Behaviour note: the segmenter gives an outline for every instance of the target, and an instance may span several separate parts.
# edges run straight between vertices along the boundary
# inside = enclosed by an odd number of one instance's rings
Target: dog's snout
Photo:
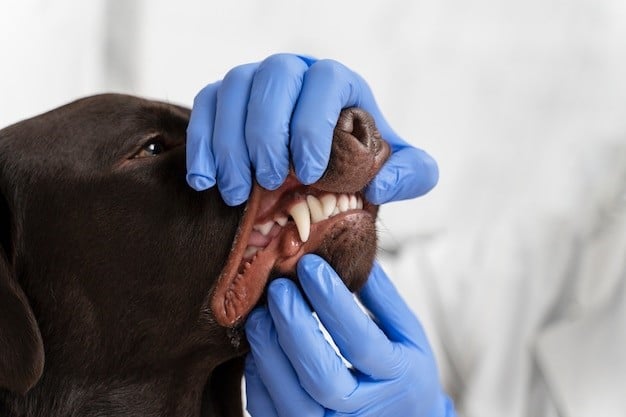
[[[333,140],[329,164],[324,174],[315,187],[325,191],[334,192],[356,192],[362,190],[373,178],[380,169],[390,154],[389,146],[376,127],[373,117],[364,110],[357,108],[349,108],[342,111],[334,131]]]

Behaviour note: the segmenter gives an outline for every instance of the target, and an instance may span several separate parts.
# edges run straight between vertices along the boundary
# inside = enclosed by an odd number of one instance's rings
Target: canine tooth
[[[323,213],[325,217],[329,217],[333,212],[336,206],[337,202],[337,197],[333,194],[324,194],[320,199],[320,201],[323,207]]]
[[[274,222],[275,221],[271,220],[263,224],[258,224],[253,226],[253,229],[260,232],[262,235],[267,236],[273,227],[274,226]]]
[[[274,218],[274,221],[280,225],[282,227],[284,227],[288,221],[288,217],[286,216],[278,216]]]
[[[331,217],[336,215],[340,213],[340,211],[338,207],[335,207],[333,210],[332,214],[331,212]]]
[[[297,228],[301,241],[304,242],[308,241],[310,233],[310,229],[311,221],[308,204],[304,201],[300,201],[294,205],[290,208],[289,213],[293,218]]]
[[[363,202],[361,198],[359,197],[357,197],[357,209],[363,209]]]
[[[327,219],[327,216],[324,215],[323,208],[322,204],[318,198],[312,195],[307,195],[307,202],[309,207],[311,219],[311,223],[316,223]]]
[[[349,208],[349,199],[347,195],[343,194],[341,194],[338,199],[337,203],[337,207],[338,207],[340,212],[344,212],[348,210]]]
[[[353,210],[357,208],[357,203],[356,196],[354,195],[350,195],[349,198],[349,207],[352,211]]]

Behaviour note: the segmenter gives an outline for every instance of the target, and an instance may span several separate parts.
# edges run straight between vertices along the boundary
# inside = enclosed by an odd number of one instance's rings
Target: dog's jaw
[[[233,327],[240,323],[261,298],[269,279],[279,276],[296,277],[296,263],[305,253],[315,253],[326,259],[336,270],[351,290],[357,290],[365,281],[373,263],[376,250],[375,220],[378,207],[364,200],[362,191],[380,169],[390,154],[389,146],[380,136],[370,116],[356,108],[343,111],[336,128],[329,166],[321,180],[311,186],[306,187],[299,183],[293,173],[278,190],[268,191],[255,184],[244,214],[227,263],[218,280],[209,303],[216,320],[222,326]],[[254,233],[263,240],[258,231],[264,227],[266,238],[262,248],[250,243]],[[321,213],[313,213],[320,210],[317,202],[334,199],[337,207],[333,211],[325,207],[332,203],[322,204]],[[289,215],[297,221],[287,221]]]

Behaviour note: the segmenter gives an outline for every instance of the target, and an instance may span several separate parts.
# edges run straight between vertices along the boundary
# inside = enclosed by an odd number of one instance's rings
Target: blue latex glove
[[[253,170],[259,184],[268,189],[277,189],[287,177],[291,155],[298,179],[305,184],[311,184],[319,179],[327,166],[330,154],[333,129],[343,108],[357,106],[366,110],[373,116],[382,135],[391,145],[392,155],[366,191],[366,198],[375,204],[416,197],[429,191],[438,181],[438,169],[433,159],[424,152],[409,145],[394,132],[383,117],[366,82],[358,75],[338,62],[330,60],[319,60],[291,54],[272,55],[262,62],[238,66],[228,72],[223,80],[206,86],[195,98],[187,134],[187,181],[195,190],[204,190],[217,184],[226,204],[237,205],[247,200],[251,190]]]
[[[252,349],[246,360],[246,388],[249,412],[254,417],[328,416],[415,417],[421,416],[438,417],[456,415],[451,402],[443,393],[439,383],[435,361],[422,327],[380,267],[376,265],[358,298],[374,317],[374,321],[358,307],[351,294],[328,264],[315,255],[305,255],[298,264],[298,274],[302,287],[312,306],[344,357],[353,365],[354,369],[349,369],[328,343],[321,332],[310,308],[295,284],[287,279],[276,280],[268,287],[268,308],[255,309],[246,322],[246,332]]]

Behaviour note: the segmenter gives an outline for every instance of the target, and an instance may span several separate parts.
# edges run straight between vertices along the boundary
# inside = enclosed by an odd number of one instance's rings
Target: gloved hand
[[[355,368],[350,370],[325,339],[303,296],[292,281],[281,279],[272,282],[268,290],[268,308],[254,310],[246,322],[246,331],[251,347],[251,354],[247,356],[245,373],[248,410],[253,417],[330,416],[413,417],[424,416],[435,417],[456,415],[451,402],[443,393],[439,383],[435,361],[421,325],[404,302],[380,267],[375,265],[369,279],[359,295],[360,300],[373,316],[375,322],[359,308],[351,294],[328,264],[315,255],[305,255],[298,263],[298,277],[311,305],[342,354]]]
[[[409,145],[394,132],[383,117],[366,82],[358,75],[338,62],[330,60],[316,60],[298,55],[280,54],[271,56],[262,62],[238,66],[228,72],[223,80],[206,86],[195,98],[187,134],[187,181],[195,190],[204,190],[217,184],[226,204],[237,205],[246,201],[251,191],[252,169],[260,185],[268,189],[277,189],[287,177],[291,155],[298,180],[307,185],[319,180],[325,169],[330,156],[332,133],[342,108],[358,106],[372,114],[382,135],[391,145],[392,155],[366,191],[366,199],[375,204],[416,197],[429,191],[438,181],[437,164],[424,152]]]

